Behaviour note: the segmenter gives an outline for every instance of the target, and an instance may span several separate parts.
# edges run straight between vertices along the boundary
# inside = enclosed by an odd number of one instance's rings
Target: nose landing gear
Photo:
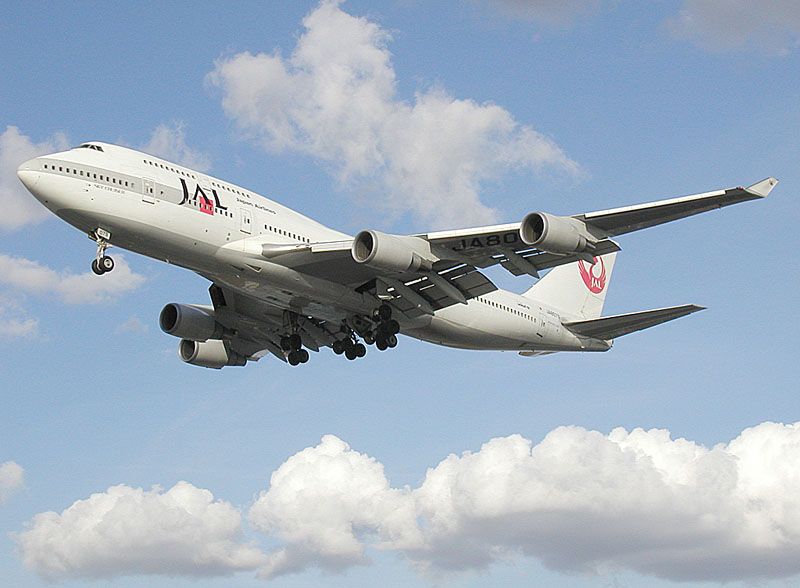
[[[107,240],[110,236],[109,232],[99,229],[89,237],[97,243],[97,249],[96,258],[92,261],[91,266],[92,271],[97,275],[102,275],[111,271],[114,269],[114,262],[112,258],[105,255],[105,251],[110,245]]]

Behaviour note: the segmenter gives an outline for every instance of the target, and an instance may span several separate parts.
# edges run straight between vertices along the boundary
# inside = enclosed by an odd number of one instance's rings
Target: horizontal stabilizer
[[[564,326],[578,335],[605,340],[610,340],[666,322],[679,318],[704,309],[704,307],[689,304],[679,306],[617,315],[582,321],[564,322]]]

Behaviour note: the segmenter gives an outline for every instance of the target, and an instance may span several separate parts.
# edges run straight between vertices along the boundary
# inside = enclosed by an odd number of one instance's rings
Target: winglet
[[[746,188],[747,191],[756,195],[760,197],[766,197],[771,191],[778,183],[777,179],[773,177],[769,177]]]

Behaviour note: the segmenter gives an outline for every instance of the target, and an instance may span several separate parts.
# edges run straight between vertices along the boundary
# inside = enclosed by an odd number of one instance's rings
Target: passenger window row
[[[491,301],[479,296],[475,299],[480,302],[499,309],[516,315],[524,318],[535,323],[536,323],[536,319],[532,316],[528,314],[510,307]]]
[[[116,177],[71,167],[57,166],[50,164],[45,164],[43,169],[61,173],[69,174],[120,186],[128,187],[134,190],[135,186],[133,181],[124,180]]]
[[[307,243],[311,243],[311,240],[309,238],[295,234],[280,228],[265,224],[264,228],[272,232],[295,239],[299,241]]]

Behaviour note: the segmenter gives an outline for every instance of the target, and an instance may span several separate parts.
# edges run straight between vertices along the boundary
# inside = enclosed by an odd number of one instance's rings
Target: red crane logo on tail
[[[594,257],[591,265],[581,259],[578,263],[578,268],[582,279],[587,288],[594,294],[598,294],[603,291],[606,285],[606,269],[602,257]]]

